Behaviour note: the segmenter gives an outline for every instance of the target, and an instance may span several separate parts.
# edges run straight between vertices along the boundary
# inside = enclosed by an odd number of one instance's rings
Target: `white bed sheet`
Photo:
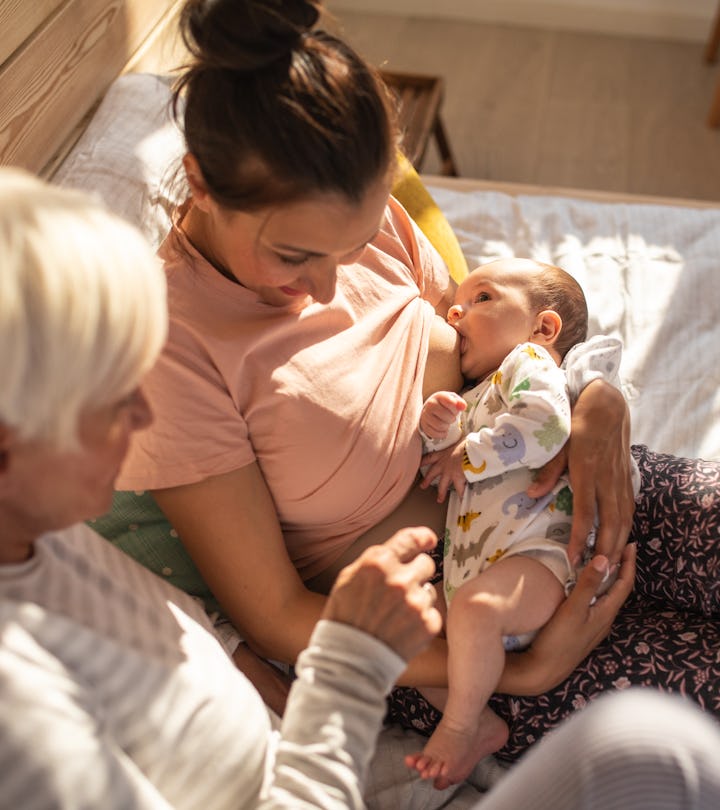
[[[561,265],[581,282],[589,301],[591,332],[619,336],[626,346],[620,378],[632,412],[633,440],[659,451],[720,460],[720,359],[716,348],[720,343],[720,209],[614,202],[555,196],[545,193],[519,194],[471,188],[461,181],[455,189],[447,179],[438,187],[428,178],[429,188],[454,229],[470,265],[509,255],[529,256]],[[179,164],[183,142],[168,113],[169,84],[150,74],[130,74],[115,81],[84,134],[56,174],[56,182],[96,191],[112,209],[141,227],[155,247],[167,231],[175,193],[168,187],[169,167]]]

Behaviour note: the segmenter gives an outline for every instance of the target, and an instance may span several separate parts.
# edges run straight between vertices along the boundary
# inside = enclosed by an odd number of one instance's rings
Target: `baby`
[[[580,285],[561,268],[524,259],[501,259],[476,268],[460,285],[447,319],[461,335],[461,367],[465,378],[479,382],[462,396],[451,392],[435,392],[424,404],[419,424],[427,453],[438,451],[426,469],[423,487],[437,482],[439,501],[451,490],[444,543],[444,596],[448,607],[446,629],[449,648],[449,690],[423,690],[444,716],[422,752],[406,757],[406,763],[440,788],[465,779],[480,758],[504,745],[508,732],[506,724],[486,706],[504,668],[505,650],[525,648],[542,625],[546,623],[575,582],[575,570],[566,554],[572,521],[572,494],[567,476],[562,476],[551,493],[537,500],[526,495],[535,471],[555,456],[569,438],[571,411],[566,375],[560,365],[569,350],[587,337],[588,307]],[[593,351],[583,350],[581,363],[601,367],[604,378],[616,381],[620,358],[619,341],[596,338]]]

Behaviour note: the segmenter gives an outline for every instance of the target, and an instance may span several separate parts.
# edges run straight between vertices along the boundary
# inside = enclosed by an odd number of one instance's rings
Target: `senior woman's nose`
[[[142,389],[138,388],[133,397],[131,408],[131,426],[133,430],[139,430],[148,427],[152,422],[154,418],[151,408]]]

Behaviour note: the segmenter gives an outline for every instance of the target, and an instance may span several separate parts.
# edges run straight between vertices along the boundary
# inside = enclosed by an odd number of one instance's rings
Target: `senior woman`
[[[138,383],[154,362],[166,337],[165,279],[157,261],[139,233],[80,194],[51,187],[23,173],[2,168],[0,174],[0,553],[0,768],[3,807],[195,807],[360,806],[360,784],[384,711],[384,695],[407,659],[426,645],[441,623],[430,592],[419,587],[435,567],[425,553],[436,541],[429,529],[407,530],[368,554],[344,576],[323,617],[313,639],[313,647],[299,662],[300,678],[290,700],[280,743],[271,735],[271,720],[259,697],[217,640],[203,611],[190,597],[165,583],[79,522],[106,511],[132,433],[149,425],[152,416]]]
[[[152,417],[139,385],[162,347],[166,325],[164,277],[140,234],[81,194],[51,187],[20,171],[0,169],[0,544],[0,769],[3,807],[202,808],[361,808],[364,775],[383,713],[385,693],[407,659],[423,648],[440,624],[431,589],[421,587],[434,568],[426,552],[436,540],[427,528],[408,529],[368,551],[340,574],[308,650],[302,653],[279,737],[271,733],[271,716],[218,640],[199,605],[108,544],[80,521],[105,510],[131,434],[149,425]],[[537,810],[620,806],[628,791],[641,797],[636,808],[712,808],[720,802],[720,732],[695,708],[657,695],[605,700],[578,717],[547,746],[542,746],[482,802],[487,809],[526,805],[530,785]],[[583,768],[565,766],[571,753],[581,757]],[[582,581],[591,590],[600,578],[598,572]]]

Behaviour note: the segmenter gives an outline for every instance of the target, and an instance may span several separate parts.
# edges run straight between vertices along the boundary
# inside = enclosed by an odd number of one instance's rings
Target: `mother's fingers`
[[[635,544],[628,544],[624,549],[621,563],[618,568],[617,579],[598,601],[597,605],[603,605],[603,611],[614,615],[630,594],[634,583],[636,549]],[[605,556],[597,554],[581,572],[569,599],[588,608],[595,603],[595,598],[600,588],[614,568]]]
[[[595,555],[583,569],[579,575],[570,597],[572,601],[581,603],[586,608],[590,606],[595,598],[599,589],[610,573],[610,564],[607,558],[602,555]]]
[[[558,453],[537,471],[532,483],[527,487],[527,494],[531,497],[538,499],[550,493],[560,477],[567,468],[567,464],[568,454],[567,445],[564,445]]]
[[[612,609],[616,612],[626,600],[632,591],[634,583],[636,571],[636,558],[637,550],[635,542],[625,545],[616,581],[603,597],[603,600],[608,600]]]

